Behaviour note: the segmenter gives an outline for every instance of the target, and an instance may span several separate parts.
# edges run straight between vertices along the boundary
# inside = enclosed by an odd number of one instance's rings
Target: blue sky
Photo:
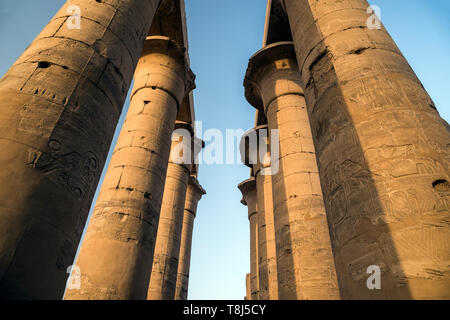
[[[245,101],[242,83],[249,57],[261,48],[267,0],[186,0],[190,46],[191,68],[197,76],[197,88],[194,92],[197,120],[203,121],[203,130],[214,128],[221,130],[237,128],[248,129],[254,124],[254,109]],[[249,269],[249,230],[246,207],[240,204],[241,195],[236,185],[249,177],[249,169],[242,165],[201,165],[199,180],[208,193],[200,202],[194,232],[189,299],[242,299],[245,295],[245,275]],[[434,101],[442,117],[450,121],[450,0],[379,0],[369,2],[381,8],[381,19],[408,60]],[[65,1],[61,0],[0,0],[0,39],[2,46],[0,53],[0,76],[2,76],[43,28]],[[125,115],[129,103],[128,99],[123,109]],[[122,115],[116,135],[123,121]]]

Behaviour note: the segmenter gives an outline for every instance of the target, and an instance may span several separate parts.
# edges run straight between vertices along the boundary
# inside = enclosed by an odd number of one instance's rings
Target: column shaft
[[[259,300],[259,259],[258,261],[259,253],[259,248],[258,241],[259,237],[258,232],[259,228],[258,217],[258,212],[254,210],[253,214],[249,215],[250,233],[250,273],[251,277],[250,281],[251,287],[251,300]]]
[[[170,162],[169,164],[161,209],[156,243],[152,269],[148,291],[147,299],[152,300],[174,300],[176,287],[183,222],[184,207],[189,176],[189,170],[183,165]]]
[[[149,29],[159,0],[131,1],[110,0],[106,3],[87,0],[79,0],[66,3],[0,81],[0,104],[2,108],[0,123],[0,181],[3,186],[0,190],[0,297],[24,299],[62,299],[68,273],[67,268],[72,264],[90,206],[110,145],[145,37]],[[67,9],[74,4],[81,10],[80,29],[69,28],[72,11]]]
[[[278,279],[276,261],[276,248],[274,224],[274,215],[272,197],[272,179],[271,175],[262,175],[260,170],[258,171],[255,176],[257,188],[258,216],[258,240],[259,294],[259,300],[278,300]],[[266,169],[270,169],[270,167],[266,167]]]
[[[250,273],[247,273],[246,276],[246,293],[245,300],[252,300],[251,297],[251,286],[250,281],[251,277]]]
[[[340,1],[284,0],[289,19],[306,98],[318,161],[342,295],[348,299],[448,299],[450,295],[450,229],[447,222],[450,218],[448,195],[450,190],[448,146],[450,139],[449,126],[439,115],[433,102],[404,57],[384,27],[377,29],[368,29],[367,0]],[[381,290],[367,290],[367,268],[372,265],[381,267]]]
[[[255,218],[249,216],[251,223],[251,255],[255,253],[257,273],[257,281],[258,295],[253,299],[266,300],[278,300],[278,283],[276,245],[274,223],[274,219],[271,170],[270,155],[270,147],[267,129],[268,125],[259,125],[245,133],[242,138],[240,144],[241,158],[246,165],[252,168],[251,172],[255,177],[251,179],[255,182],[256,194],[256,203],[257,213]],[[245,188],[241,184],[240,189],[247,198],[249,195],[249,187]],[[256,247],[253,251],[252,244]],[[254,227],[256,232],[252,232]]]
[[[292,42],[280,42],[268,46],[260,51],[251,58],[245,81],[247,99],[255,106],[264,110],[272,134],[272,130],[278,130],[278,137],[271,136],[271,145],[279,143],[279,156],[273,155],[271,161],[274,216],[276,243],[279,299],[339,299],[339,294],[325,208],[323,201],[317,166],[306,109]]]
[[[274,217],[270,155],[270,145],[267,125],[261,125],[249,130],[245,136],[242,138],[250,144],[246,145],[246,153],[249,157],[248,162],[256,162],[252,166],[255,177],[256,184],[258,215],[258,255],[259,289],[259,300],[274,300],[278,299],[278,279],[276,263],[276,246],[274,224]],[[251,137],[252,135],[257,145],[250,145]]]
[[[259,300],[259,280],[258,243],[258,210],[257,199],[256,182],[254,176],[237,185],[242,193],[243,197],[241,201],[242,204],[247,205],[248,211],[248,216],[250,228],[250,293],[249,300]]]
[[[193,229],[194,222],[195,216],[189,211],[185,210],[184,212],[182,232],[181,239],[181,245],[180,249],[178,271],[176,288],[175,299],[178,300],[187,300],[189,280],[189,274],[191,254],[191,250]]]
[[[339,295],[327,221],[309,123],[303,96],[293,94],[279,97],[270,104],[267,109],[267,116],[270,128],[279,130],[280,143],[279,170],[273,177],[273,195],[278,251],[278,270],[280,278],[280,299],[337,299]]]
[[[178,107],[185,91],[186,67],[181,49],[176,47],[169,39],[161,37],[149,37],[146,41],[144,51],[136,71],[130,106],[92,215],[76,263],[81,273],[81,289],[67,290],[65,299],[146,299],[161,204],[171,143],[171,138]]]
[[[265,176],[261,176],[259,172],[255,174],[257,193],[258,221],[257,220],[258,236],[258,254],[257,258],[258,264],[258,278],[259,282],[258,286],[259,290],[258,300],[268,300],[269,291],[268,269],[267,264],[267,244],[266,240],[267,236],[265,220],[266,222],[266,213],[272,208],[271,198],[264,192],[268,190],[265,187]]]
[[[184,209],[183,228],[182,227],[181,247],[179,257],[177,284],[175,298],[177,300],[186,300],[188,295],[188,291],[190,267],[191,256],[192,238],[193,228],[197,210],[198,203],[202,196],[206,193],[200,185],[195,177],[191,176],[189,181]]]

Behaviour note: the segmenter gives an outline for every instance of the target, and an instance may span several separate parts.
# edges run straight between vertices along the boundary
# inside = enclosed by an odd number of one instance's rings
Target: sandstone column
[[[246,282],[246,295],[244,299],[245,300],[252,300],[251,297],[251,274],[249,273],[247,273],[245,278]]]
[[[191,175],[189,179],[184,209],[182,233],[181,234],[181,241],[179,257],[178,270],[175,298],[177,300],[186,300],[188,294],[189,274],[190,270],[191,252],[193,228],[196,215],[198,202],[206,192],[201,186],[197,180],[197,178]]]
[[[279,158],[272,159],[272,178],[274,217],[276,240],[279,299],[338,299],[339,295],[325,209],[323,201],[318,172],[305,103],[299,80],[299,76],[292,42],[279,42],[266,47],[254,55],[250,60],[245,82],[247,100],[254,106],[265,112],[270,129],[279,131]],[[271,141],[272,145],[278,141]]]
[[[365,0],[331,1],[285,0],[284,5],[288,14],[310,118],[330,227],[336,262],[343,297],[353,299],[371,299],[375,298],[394,299],[450,299],[450,276],[449,179],[449,151],[450,133],[448,124],[440,117],[432,100],[384,27],[369,29],[373,20],[367,12],[368,4]],[[381,268],[381,290],[367,290],[367,269],[371,264]]]
[[[250,290],[251,294],[249,297],[250,300],[259,300],[259,289],[258,244],[258,219],[257,202],[256,181],[254,177],[251,177],[238,185],[238,187],[242,193],[243,198],[240,202],[248,207],[248,217],[250,224]]]
[[[192,87],[192,75],[185,60],[183,50],[166,37],[147,37],[142,56],[137,67],[129,110],[122,129],[83,241],[76,264],[81,270],[81,289],[66,291],[65,299],[146,299],[156,238],[156,234],[171,144],[171,137],[178,109],[183,97]]]
[[[158,226],[158,230],[148,291],[147,296],[147,300],[174,300],[176,287],[183,222],[184,209],[186,198],[186,193],[189,181],[190,172],[193,165],[193,158],[184,159],[186,150],[192,156],[194,148],[193,130],[190,124],[176,121],[175,129],[181,129],[190,130],[189,134],[182,136],[174,135],[171,154],[168,166],[166,181]]]
[[[0,122],[0,233],[0,297],[24,299],[61,299],[66,282],[68,266],[72,264],[90,206],[140,53],[159,0],[130,1],[112,0],[107,1],[75,0],[66,3],[0,81],[0,104],[2,111]],[[70,5],[77,5],[81,11],[80,24],[81,29],[73,29],[70,16],[74,11],[68,10]]]
[[[278,283],[277,264],[276,243],[274,219],[273,199],[272,190],[272,178],[271,174],[262,174],[263,168],[269,172],[271,171],[270,162],[270,154],[268,154],[269,158],[267,163],[257,163],[255,173],[257,188],[257,196],[258,208],[264,208],[259,211],[259,218],[258,220],[259,230],[258,234],[259,238],[260,280],[260,300],[278,300]],[[267,130],[267,125],[262,127],[262,130]],[[267,145],[262,147],[270,147]]]
[[[268,138],[268,125],[260,125],[246,133],[243,138],[253,135],[257,144],[252,150],[250,144],[246,146],[247,150],[248,156],[256,161],[252,166],[256,181],[258,216],[258,256],[259,278],[259,300],[278,300],[278,279],[276,261],[276,248],[274,224],[274,216],[272,196],[272,184],[270,156]],[[265,134],[261,134],[264,130]]]

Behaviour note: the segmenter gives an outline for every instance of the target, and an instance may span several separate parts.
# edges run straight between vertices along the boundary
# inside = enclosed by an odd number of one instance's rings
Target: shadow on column
[[[386,218],[375,183],[375,179],[368,166],[355,128],[338,84],[339,80],[331,63],[325,48],[323,55],[319,55],[309,68],[313,75],[305,88],[307,102],[314,142],[316,149],[319,171],[334,254],[340,291],[343,299],[411,299],[410,291]],[[367,272],[367,267],[375,265],[381,269],[381,290],[369,290],[366,281],[371,276]],[[314,74],[319,71],[328,77],[328,87],[324,89],[318,87],[314,80]],[[318,102],[327,97],[333,99],[331,103],[311,103],[313,99]],[[319,90],[324,90],[320,96]],[[345,150],[339,149],[345,146]]]

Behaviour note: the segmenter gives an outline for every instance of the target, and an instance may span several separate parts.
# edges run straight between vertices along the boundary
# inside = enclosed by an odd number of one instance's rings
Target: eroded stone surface
[[[278,278],[276,260],[277,260],[274,221],[274,215],[272,195],[272,182],[270,156],[270,147],[268,129],[268,125],[260,125],[249,131],[244,135],[243,140],[252,135],[257,138],[257,147],[253,148],[248,144],[245,151],[248,156],[255,164],[247,164],[252,167],[252,171],[255,177],[256,185],[258,216],[258,237],[257,241],[258,249],[257,262],[258,260],[258,289],[259,287],[258,299],[263,300],[278,300]],[[250,143],[251,138],[247,140]]]
[[[74,0],[67,2],[0,81],[0,104],[2,108],[0,123],[0,162],[1,166],[0,177],[3,186],[0,190],[1,215],[0,230],[0,296],[7,298],[36,299],[60,299],[63,294],[67,276],[67,269],[72,263],[95,190],[132,77],[134,70],[142,49],[142,45],[151,24],[158,0],[129,1],[119,0],[96,1],[90,0]],[[68,29],[65,23],[68,17],[67,8],[71,5],[78,5],[82,11],[82,29]]]
[[[258,215],[257,202],[256,181],[254,177],[251,177],[238,185],[238,187],[242,193],[243,197],[241,203],[248,207],[248,217],[250,224],[250,283],[249,292],[250,290],[249,300],[259,300],[259,277],[258,254]]]
[[[450,264],[449,191],[448,187],[436,188],[437,185],[448,185],[450,132],[448,124],[440,117],[433,102],[385,28],[369,30],[367,26],[369,4],[364,0],[332,1],[298,0],[285,0],[284,4],[289,18],[309,114],[327,211],[342,297],[349,299],[448,299],[450,292]],[[382,271],[382,290],[368,290],[366,285],[367,269],[369,265],[378,265]]]
[[[186,198],[184,207],[183,224],[181,236],[181,241],[179,257],[178,272],[176,287],[175,298],[177,300],[186,300],[188,295],[189,278],[191,255],[192,237],[195,217],[196,217],[198,203],[202,197],[206,192],[200,185],[196,178],[191,175],[189,179],[188,187],[186,193]]]
[[[339,299],[339,294],[325,208],[323,200],[310,128],[292,42],[279,42],[266,47],[253,56],[250,62],[245,81],[247,99],[256,107],[265,112],[269,128],[279,132],[279,144],[278,171],[273,168],[272,185],[278,279],[278,293],[280,299]],[[262,189],[265,185],[257,186]]]
[[[186,194],[189,178],[189,168],[182,164],[179,164],[169,161],[160,216],[158,224],[158,229],[149,286],[148,290],[147,299],[152,300],[173,300],[175,295],[179,257],[181,242],[181,236],[183,224],[184,206],[186,198]],[[179,142],[179,141],[172,141],[172,152]]]
[[[191,88],[188,83],[192,80],[185,59],[183,50],[165,37],[148,37],[136,71],[129,110],[122,129],[85,235],[76,264],[81,270],[81,289],[67,290],[65,299],[146,299],[152,264],[159,218],[173,131],[178,108],[187,90]]]
[[[252,300],[251,297],[251,282],[250,284],[251,274],[249,273],[247,273],[245,278],[246,284],[246,297],[245,295],[244,300]]]

